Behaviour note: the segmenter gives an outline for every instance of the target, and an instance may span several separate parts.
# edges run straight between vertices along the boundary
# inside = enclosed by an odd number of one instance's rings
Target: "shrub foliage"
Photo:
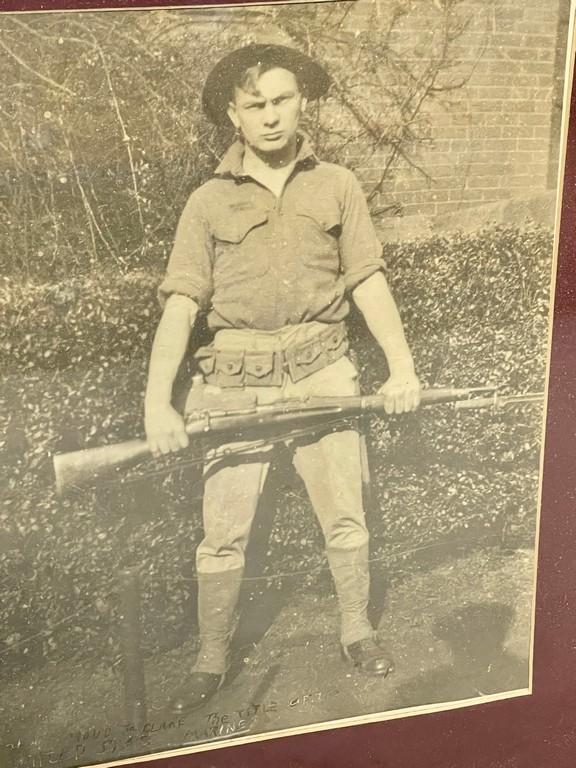
[[[0,342],[1,389],[0,462],[6,469],[0,520],[4,532],[0,541],[0,657],[6,669],[72,654],[115,652],[116,578],[120,567],[135,563],[142,566],[148,651],[179,641],[192,622],[193,555],[201,533],[201,481],[193,455],[182,456],[171,471],[161,462],[148,465],[145,475],[127,474],[122,480],[60,500],[54,495],[51,454],[142,435],[142,402],[148,353],[159,313],[154,292],[159,276],[136,271],[129,275],[110,274],[40,285],[4,278],[0,300],[0,326],[8,331]],[[428,385],[476,386],[495,382],[505,393],[543,390],[552,238],[548,231],[529,225],[525,229],[498,227],[472,235],[441,236],[387,247],[387,270],[404,319],[421,378]],[[536,406],[517,408],[509,412],[473,411],[457,414],[444,406],[385,420],[372,420],[368,428],[372,478],[371,524],[375,559],[426,545],[454,532],[519,529],[530,544],[535,520],[541,416]],[[261,568],[271,576],[323,567],[320,536],[300,483],[280,472],[265,502],[275,511]],[[351,322],[354,351],[365,391],[371,391],[386,378],[385,362],[356,314]]]

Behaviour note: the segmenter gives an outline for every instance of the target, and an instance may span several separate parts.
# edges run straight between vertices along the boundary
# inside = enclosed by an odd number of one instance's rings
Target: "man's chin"
[[[267,154],[275,154],[281,151],[285,150],[288,145],[288,141],[283,137],[278,140],[272,141],[263,140],[262,142],[259,142],[258,149],[261,152]]]
[[[283,133],[277,140],[270,140],[260,139],[253,143],[247,142],[251,148],[255,153],[263,158],[276,159],[280,160],[293,153],[295,144],[295,137]]]

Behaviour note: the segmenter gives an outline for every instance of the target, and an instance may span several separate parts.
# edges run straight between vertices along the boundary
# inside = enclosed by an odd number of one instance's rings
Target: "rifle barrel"
[[[456,410],[469,410],[487,407],[500,408],[505,408],[510,406],[544,402],[544,393],[528,393],[520,395],[505,396],[501,396],[495,393],[492,397],[480,398],[473,398],[455,403]]]

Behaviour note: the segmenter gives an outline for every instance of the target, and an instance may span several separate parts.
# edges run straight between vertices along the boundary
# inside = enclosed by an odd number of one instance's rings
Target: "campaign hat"
[[[217,63],[208,75],[202,94],[202,106],[209,120],[217,125],[224,125],[228,123],[227,111],[238,76],[250,68],[259,64],[265,64],[285,69],[294,73],[306,94],[307,98],[311,100],[317,99],[326,93],[331,83],[330,77],[324,68],[312,58],[291,47],[274,44],[250,44],[228,54]]]

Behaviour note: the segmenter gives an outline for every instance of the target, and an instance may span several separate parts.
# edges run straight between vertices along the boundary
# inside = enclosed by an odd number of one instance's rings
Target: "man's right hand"
[[[184,418],[170,405],[160,407],[147,407],[145,415],[145,430],[149,447],[154,457],[164,455],[184,449],[189,446],[189,438],[186,432]]]

